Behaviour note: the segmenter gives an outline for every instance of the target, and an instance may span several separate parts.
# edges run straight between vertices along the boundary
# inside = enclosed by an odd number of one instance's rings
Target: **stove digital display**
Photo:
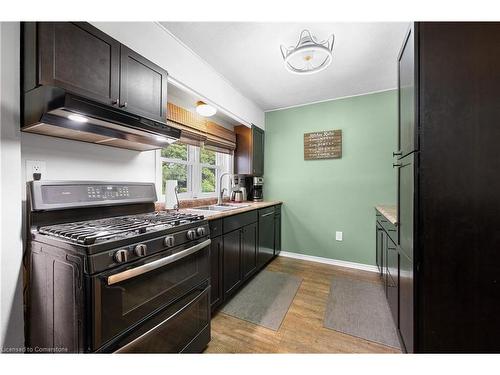
[[[97,182],[91,183],[73,183],[45,182],[43,181],[37,184],[33,184],[32,197],[33,200],[32,205],[36,210],[45,209],[61,209],[65,208],[94,206],[115,204],[144,203],[154,203],[157,199],[154,184],[150,183],[130,183],[126,184],[120,183],[101,183]]]
[[[111,186],[109,185],[104,186],[102,185],[65,185],[48,185],[42,187],[42,195],[44,203],[49,204],[71,203],[95,201],[115,200],[119,200],[131,198],[135,198],[139,196],[145,196],[145,194],[137,194],[138,192],[131,193],[128,186],[124,185]]]
[[[89,199],[94,200],[105,200],[120,199],[129,198],[130,194],[128,186],[87,186],[87,195]]]

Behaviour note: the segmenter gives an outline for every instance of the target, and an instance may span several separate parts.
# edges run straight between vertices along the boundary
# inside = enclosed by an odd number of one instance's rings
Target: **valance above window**
[[[236,147],[236,136],[234,132],[205,118],[176,105],[168,102],[168,125],[177,128],[181,130],[181,142],[197,146],[204,146],[215,151],[227,153],[232,153]]]

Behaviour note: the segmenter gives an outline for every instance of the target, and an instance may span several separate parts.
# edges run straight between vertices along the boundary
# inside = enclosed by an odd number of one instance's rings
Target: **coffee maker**
[[[263,177],[253,177],[252,182],[252,186],[251,190],[250,199],[253,201],[263,201]]]

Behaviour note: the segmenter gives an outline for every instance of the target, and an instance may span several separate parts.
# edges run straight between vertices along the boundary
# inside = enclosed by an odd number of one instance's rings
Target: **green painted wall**
[[[330,101],[266,113],[265,133],[265,174],[264,195],[266,200],[284,200],[282,223],[282,250],[286,251],[371,265],[375,265],[375,220],[374,205],[384,203],[394,204],[396,200],[396,174],[392,167],[392,151],[396,149],[397,129],[397,94],[395,90]],[[341,128],[343,134],[342,159],[305,161],[303,157],[303,133]],[[335,230],[343,231],[343,242],[335,240]]]

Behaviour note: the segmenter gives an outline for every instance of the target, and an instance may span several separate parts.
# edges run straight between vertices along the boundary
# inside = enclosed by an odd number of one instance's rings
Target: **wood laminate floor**
[[[274,331],[225,314],[219,311],[215,312],[212,322],[212,339],[204,353],[401,353],[397,349],[338,332],[323,327],[323,319],[332,276],[336,275],[349,277],[380,284],[379,276],[375,273],[282,257],[277,257],[265,268],[270,271],[284,272],[299,276],[303,279],[302,283],[278,331]]]

